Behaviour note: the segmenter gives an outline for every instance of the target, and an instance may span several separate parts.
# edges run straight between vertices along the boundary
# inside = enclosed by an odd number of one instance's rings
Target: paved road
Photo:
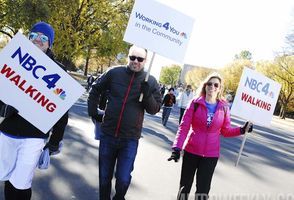
[[[222,139],[221,157],[216,168],[211,190],[211,199],[222,200],[242,199],[253,200],[294,200],[294,120],[285,121],[274,118],[270,128],[255,127],[254,134],[249,136],[241,159],[238,167],[234,166],[242,138]],[[98,200],[98,153],[99,141],[94,141],[93,124],[87,116],[86,103],[86,94],[70,109],[70,119],[66,132],[64,148],[62,154],[54,157],[48,170],[38,170],[33,184],[33,200]],[[166,128],[161,125],[161,112],[154,116],[146,114],[144,123],[144,127],[134,171],[132,183],[126,197],[129,200],[170,200],[175,199],[178,187],[181,163],[166,162],[170,154],[170,150],[177,128],[178,111],[174,109]],[[240,120],[233,118],[232,125],[243,124]],[[4,199],[2,190],[0,190],[0,199]]]

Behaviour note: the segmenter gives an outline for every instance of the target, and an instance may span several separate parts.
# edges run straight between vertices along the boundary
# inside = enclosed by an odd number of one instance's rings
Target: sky
[[[285,45],[285,37],[290,31],[294,29],[294,0],[221,0],[156,0],[183,13],[195,19],[192,33],[183,63],[178,63],[157,54],[152,65],[151,74],[158,78],[161,70],[161,66],[167,66],[173,64],[178,64],[182,66],[184,63],[189,64],[213,68],[217,68],[222,67],[229,63],[233,60],[235,54],[239,53],[243,50],[247,50],[251,52],[254,61],[263,60],[270,60],[274,58],[277,52],[280,52]]]

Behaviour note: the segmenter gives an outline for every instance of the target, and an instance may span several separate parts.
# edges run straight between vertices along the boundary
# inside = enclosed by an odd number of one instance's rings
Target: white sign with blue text
[[[128,42],[147,49],[166,57],[179,62],[183,62],[185,55],[188,43],[193,29],[194,19],[175,10],[169,7],[152,0],[136,0],[132,11],[124,37],[124,41]]]
[[[76,101],[83,93],[85,89],[52,60],[22,34],[18,32],[0,53],[0,82],[1,86],[0,99],[5,103],[11,105],[17,109],[20,115],[44,133],[47,133],[52,127]]]
[[[231,114],[253,122],[254,123],[269,127],[272,117],[277,101],[280,92],[281,86],[280,84],[259,73],[254,70],[245,67],[242,74],[233,104],[231,110]]]

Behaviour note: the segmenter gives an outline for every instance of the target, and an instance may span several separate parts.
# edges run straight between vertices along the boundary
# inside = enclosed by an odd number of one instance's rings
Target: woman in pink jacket
[[[168,160],[174,160],[176,163],[179,159],[181,150],[184,150],[184,152],[181,172],[180,187],[177,199],[188,199],[195,173],[196,172],[196,195],[195,199],[199,199],[204,200],[208,199],[208,195],[210,188],[212,178],[220,153],[220,135],[227,137],[233,137],[252,131],[252,123],[248,122],[247,121],[243,127],[231,127],[230,122],[230,116],[228,104],[222,98],[222,86],[223,82],[221,77],[215,73],[207,77],[200,89],[198,97],[191,102],[184,114],[183,119],[179,127],[173,146],[173,151],[171,156]]]

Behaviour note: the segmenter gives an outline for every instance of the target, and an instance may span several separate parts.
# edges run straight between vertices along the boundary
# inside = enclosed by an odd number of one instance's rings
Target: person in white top
[[[193,93],[191,85],[187,85],[186,88],[186,90],[182,92],[182,93],[180,97],[178,103],[179,109],[180,107],[180,111],[179,124],[181,123],[182,117],[188,104],[193,98]]]

